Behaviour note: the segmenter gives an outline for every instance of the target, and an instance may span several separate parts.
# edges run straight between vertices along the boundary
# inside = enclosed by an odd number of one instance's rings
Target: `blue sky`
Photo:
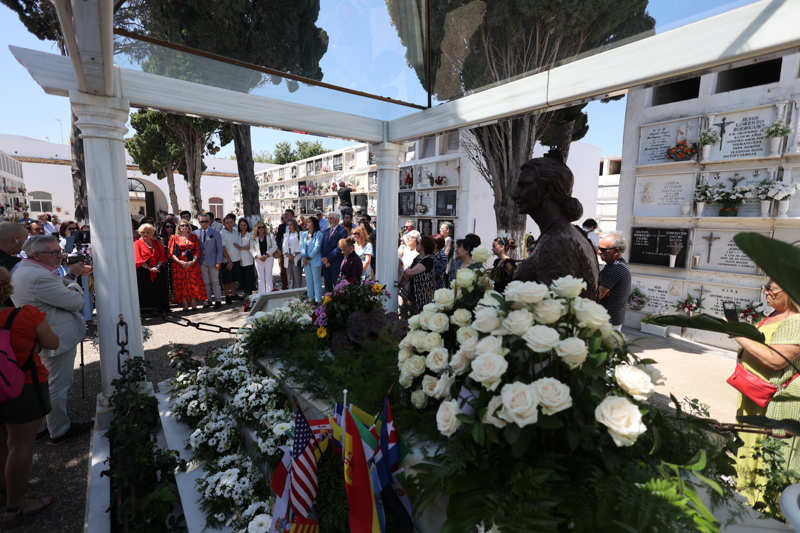
[[[413,71],[406,65],[405,52],[390,21],[382,0],[322,0],[320,17],[317,23],[329,33],[330,41],[328,51],[321,61],[325,81],[413,102],[425,103],[426,97]],[[0,133],[23,135],[53,142],[66,142],[69,137],[69,107],[67,98],[46,95],[11,54],[7,47],[11,44],[56,53],[55,45],[37,39],[29,33],[11,10],[0,4],[0,71],[3,75],[3,105],[0,109]],[[650,0],[648,10],[656,19],[659,32],[748,3],[752,0],[725,2],[714,0]],[[625,99],[607,104],[592,102],[586,109],[589,114],[589,131],[583,141],[600,146],[604,155],[620,155],[625,109]],[[278,141],[321,140],[324,146],[334,149],[349,145],[351,141],[315,137],[262,128],[253,128],[253,151],[271,150]],[[357,112],[359,102],[324,90],[303,88],[291,95],[291,99],[321,106],[330,106]],[[259,89],[258,94],[288,96],[284,86]],[[233,153],[232,143],[219,152],[224,158]],[[377,107],[374,112],[394,115],[396,111]]]

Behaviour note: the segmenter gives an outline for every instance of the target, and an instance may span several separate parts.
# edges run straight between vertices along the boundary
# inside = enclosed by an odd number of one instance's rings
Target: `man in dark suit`
[[[321,251],[323,266],[322,270],[326,292],[332,292],[337,280],[343,256],[341,251],[338,246],[339,240],[347,237],[347,231],[343,226],[339,224],[339,215],[334,212],[328,213],[328,219],[330,226],[327,230],[323,231],[323,238]]]

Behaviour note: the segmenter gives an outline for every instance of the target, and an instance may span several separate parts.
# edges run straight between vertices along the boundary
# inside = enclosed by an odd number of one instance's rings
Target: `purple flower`
[[[313,323],[317,326],[327,326],[327,316],[325,312],[324,307],[319,308],[316,313],[316,318]]]
[[[344,292],[344,288],[348,286],[349,282],[345,279],[335,285],[334,290],[334,294],[340,295]]]

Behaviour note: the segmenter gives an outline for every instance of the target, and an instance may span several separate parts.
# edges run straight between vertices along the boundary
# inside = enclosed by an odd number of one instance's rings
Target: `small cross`
[[[727,126],[731,125],[735,123],[735,121],[727,121],[726,117],[723,117],[721,123],[714,123],[715,126],[719,126],[720,132],[720,139],[719,148],[722,149],[722,145],[725,133],[726,133]]]
[[[714,236],[713,232],[711,232],[706,236],[705,236],[701,238],[708,241],[708,247],[707,264],[710,264],[711,252],[714,239],[715,240],[719,240],[720,238],[719,236],[715,237]]]

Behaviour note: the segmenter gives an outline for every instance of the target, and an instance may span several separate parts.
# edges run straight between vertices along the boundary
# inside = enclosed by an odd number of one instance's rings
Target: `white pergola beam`
[[[462,127],[602,96],[630,87],[653,83],[689,73],[717,68],[725,64],[790,50],[800,46],[800,32],[797,28],[800,17],[800,0],[763,0],[682,27],[565,64],[561,66],[472,94],[427,110],[400,117],[390,122],[388,142],[399,142],[450,129]]]
[[[182,114],[201,116],[225,121],[291,130],[300,130],[314,134],[351,139],[367,142],[382,142],[384,138],[384,121],[240,92],[118,67],[113,67],[120,73],[120,96],[127,99],[133,107],[150,108]],[[69,59],[62,56],[13,46],[9,46],[12,54],[26,68],[37,83],[49,94],[67,96],[70,91],[81,90]]]

